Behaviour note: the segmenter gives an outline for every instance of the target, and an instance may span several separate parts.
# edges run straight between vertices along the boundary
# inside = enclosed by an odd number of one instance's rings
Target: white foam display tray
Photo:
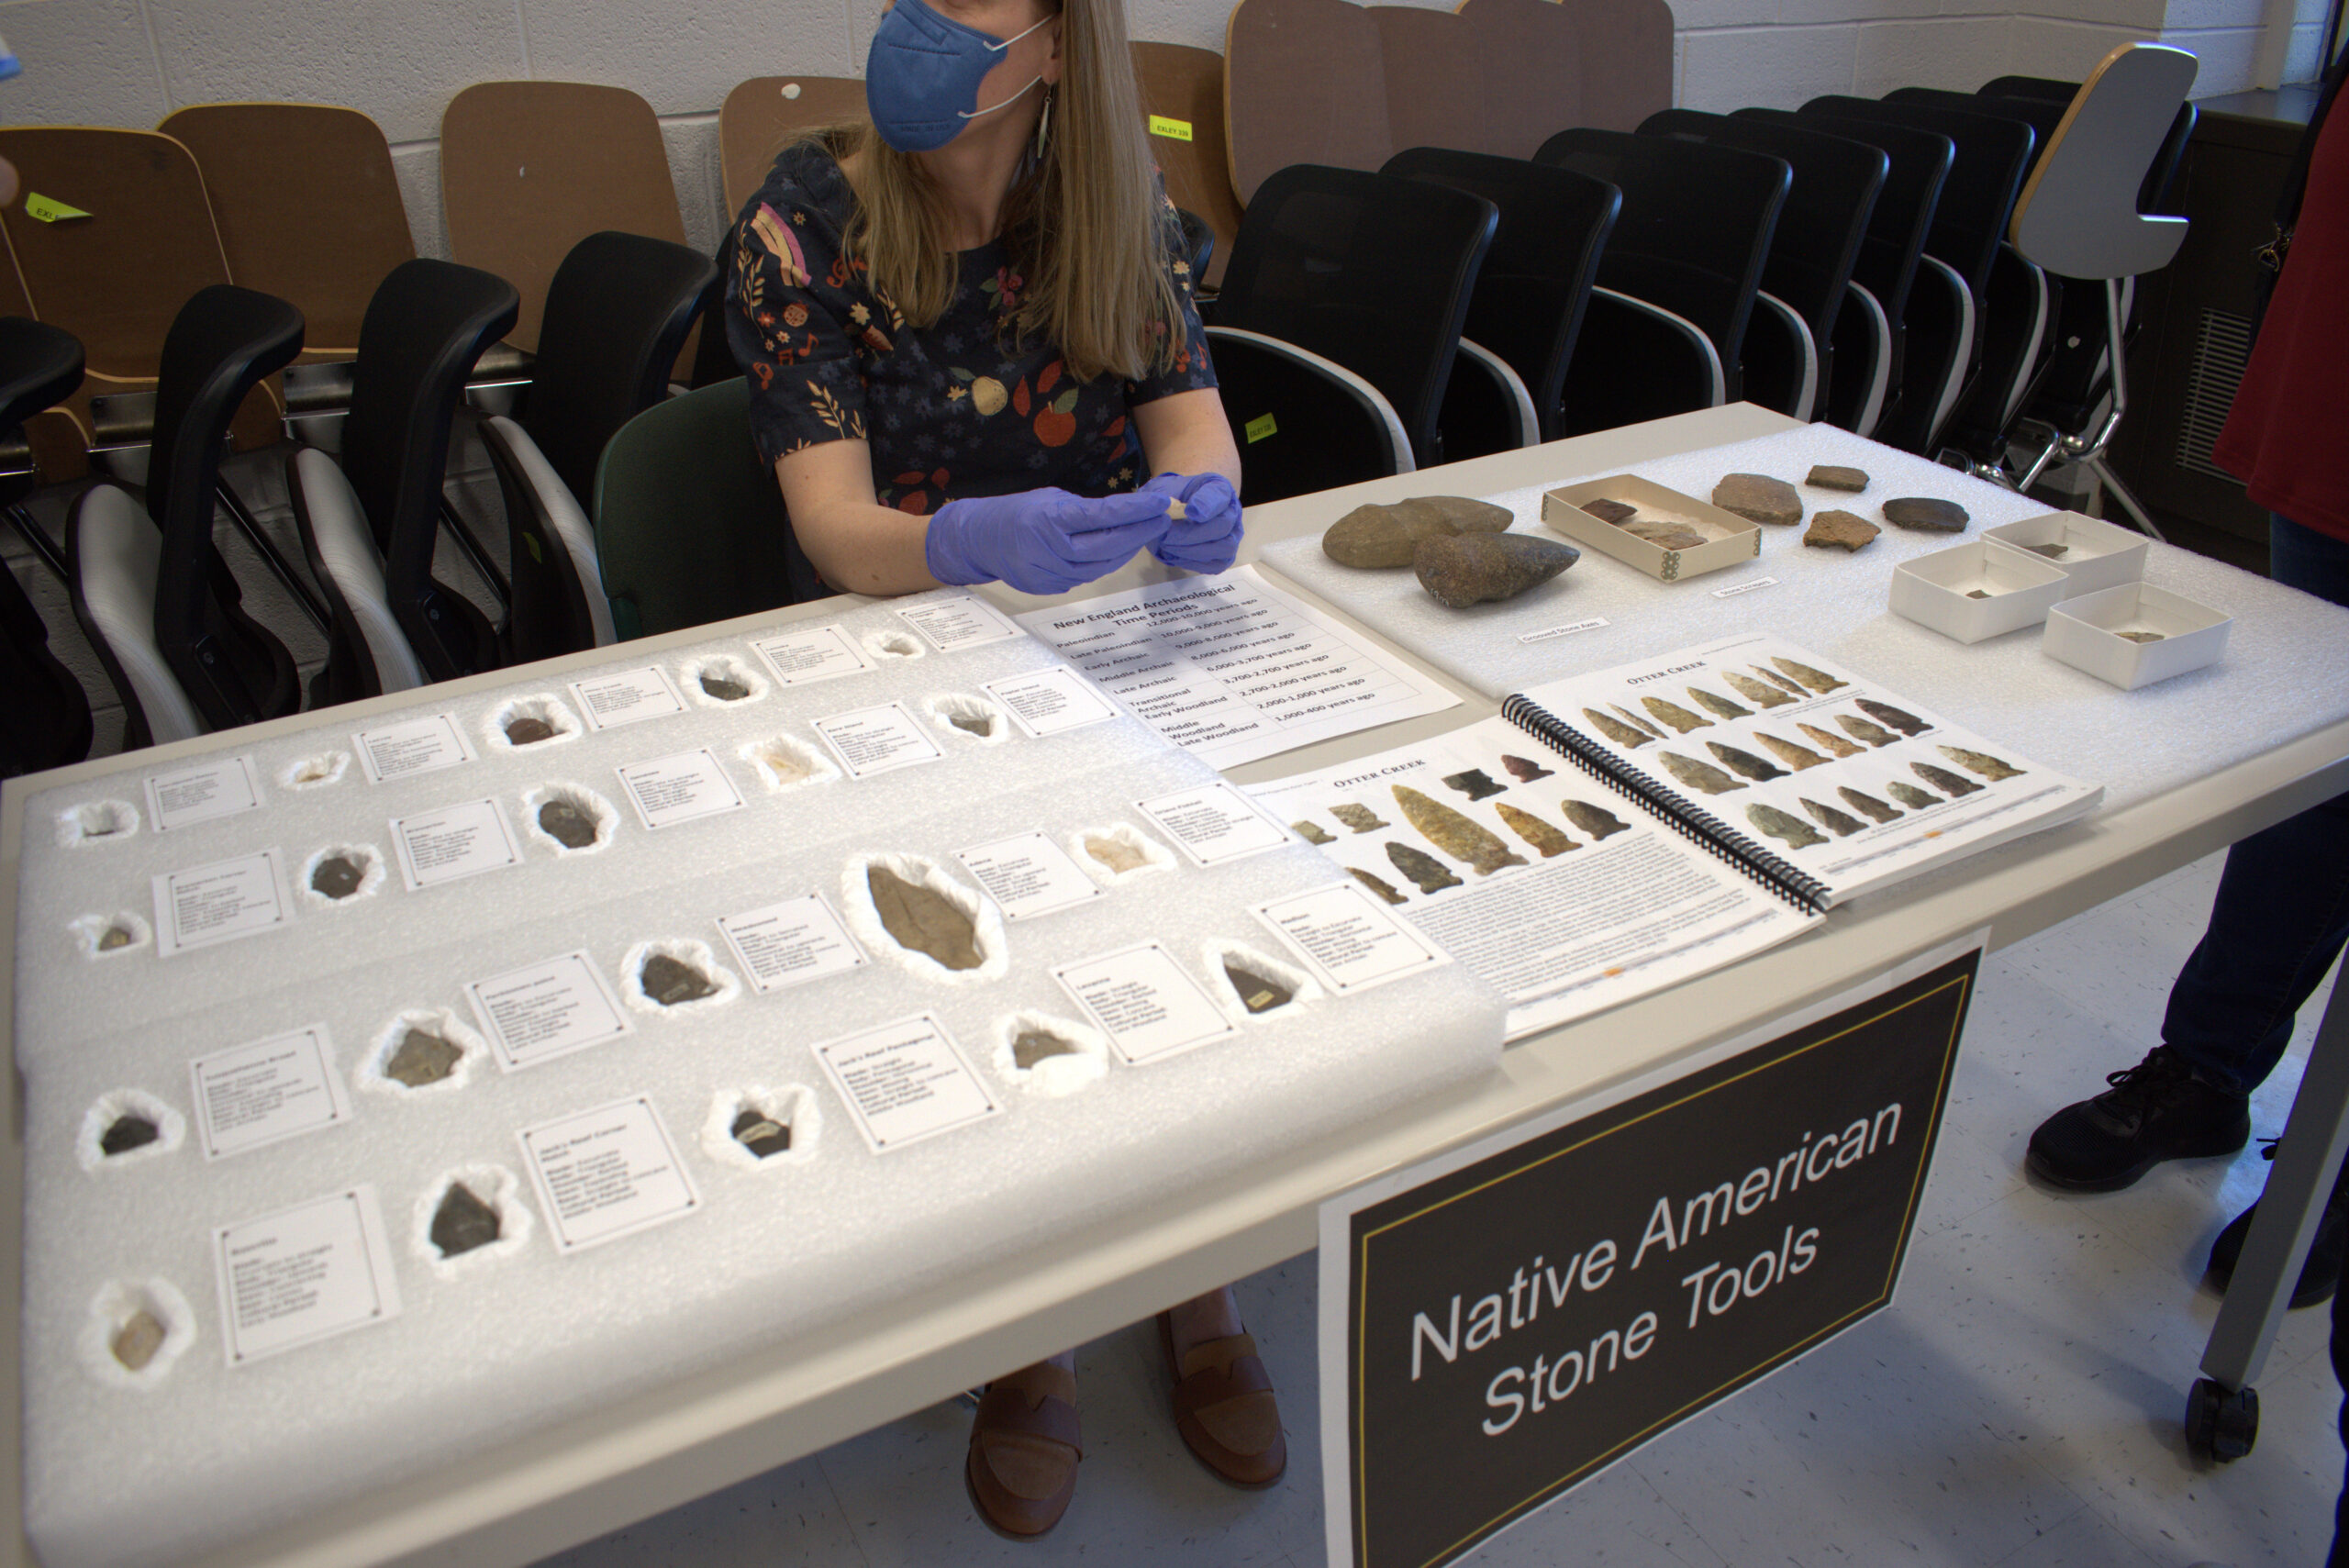
[[[2339,686],[2349,652],[2349,610],[2175,546],[2146,543],[2146,574],[2187,598],[2231,608],[2236,619],[2225,661],[2205,670],[2122,695],[2100,679],[2044,656],[2036,639],[2009,636],[1963,647],[1887,608],[1888,584],[1896,564],[1962,542],[1947,535],[1889,528],[1857,553],[1802,546],[1798,528],[1766,529],[1760,560],[1684,584],[1662,584],[1630,566],[1593,553],[1522,599],[1451,612],[1424,595],[1410,576],[1344,569],[1320,553],[1318,538],[1303,537],[1266,546],[1261,562],[1475,688],[1498,698],[1534,684],[1746,631],[1776,630],[2058,771],[2106,785],[2104,810],[2117,809],[2261,753],[2322,726],[2327,715],[2302,694]],[[2047,512],[2042,504],[1827,426],[1815,425],[1635,465],[1631,471],[1683,494],[1706,495],[1725,473],[1752,471],[1794,481],[1809,509],[1842,508],[1876,520],[1885,497],[1935,495],[1956,499],[1972,514],[1967,535]],[[1581,477],[1564,474],[1487,498],[1514,511],[1520,529],[1538,526],[1542,494]],[[1861,467],[1873,482],[1856,496],[1798,483],[1818,463]]]
[[[1185,858],[1135,803],[1214,784],[1217,775],[1127,716],[1055,734],[981,740],[951,727],[945,709],[984,700],[984,684],[1060,666],[1024,633],[949,652],[923,649],[896,604],[843,608],[837,620],[875,662],[871,671],[810,684],[778,684],[740,636],[657,656],[613,649],[610,672],[657,663],[686,697],[685,711],[600,731],[585,728],[568,680],[416,703],[365,728],[449,713],[477,755],[463,764],[375,784],[352,758],[352,725],[329,714],[299,733],[257,742],[225,734],[213,756],[252,760],[261,807],[159,833],[138,768],[37,793],[26,802],[15,990],[26,1165],[23,1323],[26,1529],[48,1568],[180,1563],[359,1494],[462,1465],[468,1455],[904,1295],[1215,1173],[1224,1175],[1492,1068],[1503,1041],[1502,999],[1452,963],[1356,995],[1321,995],[1255,1018],[1231,1012],[1231,1036],[1145,1063],[1021,1079],[997,1057],[1006,1028],[1030,1013],[1084,1020],[1050,970],[1152,940],[1195,981],[1214,987],[1219,943],[1298,966],[1251,905],[1342,880],[1301,840],[1206,868]],[[1107,878],[1083,905],[998,926],[1007,960],[972,981],[874,950],[865,967],[760,994],[715,921],[816,892],[840,911],[864,854],[922,856],[973,890],[954,852],[1040,829],[1060,843],[1096,827],[1148,839],[1163,865]],[[456,1086],[403,1093],[363,1062],[404,1013],[437,1013],[473,1027],[464,985],[575,951],[618,992],[648,943],[706,954],[734,977],[722,996],[674,1010],[629,1004],[631,1034],[515,1073],[478,1060]],[[225,1356],[211,1231],[366,1184],[375,1188],[389,1235],[397,1317],[232,1369]],[[653,1106],[700,1197],[695,1213],[590,1250],[559,1255],[520,1156],[520,1130],[638,1095]],[[930,1014],[961,1046],[1002,1114],[886,1153],[870,1152],[812,1048],[914,1014]],[[318,1026],[348,1113],[328,1128],[215,1161],[199,1151],[191,1061]],[[281,929],[165,958],[156,951],[151,879],[271,850],[292,875],[328,846],[372,848],[384,874],[340,904],[297,892]],[[816,718],[899,702],[946,754],[924,765],[772,789],[742,750],[779,735],[817,752]],[[391,820],[486,799],[516,831],[518,864],[410,892],[391,854]],[[619,767],[707,747],[745,802],[739,810],[648,830],[619,787]],[[436,1262],[423,1235],[442,1181],[464,1172],[535,1215],[522,1242]],[[183,1317],[192,1342],[155,1378],[109,1376],[104,1334],[129,1293]],[[569,854],[523,822],[548,787],[590,792],[612,807],[609,842]],[[746,1162],[723,1146],[725,1113],[742,1099],[802,1114],[790,1157]],[[84,1122],[128,1102],[177,1127],[177,1147],[91,1161]],[[520,750],[493,744],[493,717],[518,698],[540,705],[576,732]],[[751,678],[748,701],[704,702],[693,677],[706,657]],[[96,931],[121,920],[138,940],[100,953]],[[116,828],[92,840],[72,826],[94,814]]]
[[[1889,600],[1892,610],[1961,643],[1971,644],[2044,621],[2050,608],[2070,590],[2068,575],[2045,560],[1985,539],[1898,563],[1893,573]]]

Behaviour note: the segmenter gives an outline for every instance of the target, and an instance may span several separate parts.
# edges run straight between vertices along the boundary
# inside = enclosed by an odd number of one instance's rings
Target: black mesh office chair
[[[1310,413],[1297,398],[1315,378],[1342,384],[1310,361],[1317,359],[1350,373],[1385,403],[1408,447],[1398,472],[1442,461],[1437,417],[1455,359],[1469,298],[1498,219],[1492,203],[1463,191],[1402,177],[1302,163],[1277,171],[1259,186],[1245,213],[1208,322],[1226,410],[1241,448],[1246,502],[1375,476],[1347,465],[1376,454],[1379,422],[1357,388],[1332,384]],[[1308,450],[1296,431],[1341,421],[1361,432],[1346,452]]]
[[[1882,124],[1939,133],[1953,142],[1954,159],[1927,237],[1918,285],[1912,289],[1901,402],[1876,431],[1876,439],[1913,451],[1929,454],[1974,368],[1993,267],[2037,139],[2023,121],[1920,105],[1827,95],[1802,106],[1802,117],[1835,123]]]
[[[424,680],[439,680],[495,667],[500,662],[497,638],[486,617],[471,603],[430,576],[451,424],[467,376],[484,350],[503,338],[516,321],[519,299],[510,284],[485,272],[430,259],[418,259],[395,269],[378,288],[362,324],[351,409],[343,428],[340,471],[381,558],[384,598]],[[360,653],[367,628],[354,628],[339,615],[335,646],[347,659]],[[327,684],[338,695],[350,692],[338,677]],[[312,462],[308,470],[322,479],[326,472]]]
[[[1605,182],[1569,170],[1481,153],[1418,147],[1391,158],[1382,172],[1463,189],[1493,203],[1498,215],[1496,234],[1475,283],[1463,336],[1505,361],[1521,380],[1531,401],[1540,441],[1560,438],[1563,387],[1601,255],[1620,207],[1621,194]],[[1471,400],[1491,379],[1464,377],[1456,371],[1440,416],[1446,456],[1453,461],[1503,448],[1506,443],[1487,433],[1498,410],[1476,408]]]
[[[1731,117],[1841,136],[1884,151],[1889,165],[1854,265],[1853,277],[1834,329],[1833,349],[1844,371],[1831,388],[1823,414],[1829,422],[1865,436],[1873,435],[1899,401],[1906,373],[1907,317],[1917,269],[1954,151],[1947,137],[1891,126],[1853,121],[1826,127],[1820,118],[1777,110],[1746,107]]]
[[[492,417],[483,432],[507,514],[511,595],[502,652],[505,662],[518,662],[575,651],[612,640],[585,509],[604,446],[628,421],[661,399],[696,315],[705,311],[718,280],[715,263],[685,247],[643,236],[607,231],[584,238],[565,257],[550,284],[533,373],[518,418]]]
[[[1792,174],[1783,161],[1735,148],[1577,128],[1550,138],[1534,161],[1606,181],[1622,191],[1622,206],[1599,264],[1598,286],[1682,317],[1701,331],[1720,368],[1718,403],[1742,397],[1742,352],[1760,280]],[[1565,386],[1568,430],[1602,428],[1707,405],[1668,393],[1651,376],[1652,356],[1625,357],[1625,343],[1611,333],[1620,317],[1593,304]]]
[[[1651,117],[1639,128],[1641,133],[1725,145],[1779,158],[1787,163],[1793,177],[1763,272],[1762,293],[1791,314],[1770,316],[1776,331],[1748,326],[1746,398],[1807,421],[1826,403],[1834,380],[1833,332],[1889,161],[1880,148],[1803,128],[1675,108]],[[1854,373],[1871,374],[1873,367],[1862,363]]]
[[[242,611],[240,589],[212,544],[217,479],[231,418],[248,392],[298,354],[304,335],[302,316],[284,300],[220,284],[198,291],[175,317],[163,346],[143,507],[118,486],[101,483],[79,497],[68,523],[68,561],[75,574],[76,614],[125,700],[132,744],[278,717],[298,708],[301,695],[295,662],[282,642]]]
[[[79,681],[49,647],[48,628],[14,572],[0,566],[0,686],[12,695],[0,708],[0,777],[12,777],[78,761],[87,755],[94,733],[87,695]],[[14,441],[24,420],[71,395],[82,382],[85,356],[78,340],[62,329],[23,317],[0,318],[0,439]],[[0,505],[44,562],[55,555],[48,538],[20,507],[36,483],[28,462],[24,473],[0,475]]]

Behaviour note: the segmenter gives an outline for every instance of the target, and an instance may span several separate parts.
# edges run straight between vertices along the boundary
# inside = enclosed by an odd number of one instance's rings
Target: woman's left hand
[[[1219,573],[1232,566],[1243,531],[1241,506],[1230,481],[1217,473],[1192,475],[1164,472],[1139,487],[1141,494],[1160,495],[1184,503],[1186,516],[1171,525],[1163,538],[1151,550],[1164,564],[1205,574]]]

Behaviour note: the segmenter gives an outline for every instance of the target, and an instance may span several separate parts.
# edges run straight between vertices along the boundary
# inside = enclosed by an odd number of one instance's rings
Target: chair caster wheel
[[[2197,1456],[2224,1464],[2250,1454],[2255,1443],[2259,1418],[2258,1396],[2253,1387],[2231,1391],[2210,1378],[2199,1378],[2190,1389],[2183,1423],[2189,1448]]]

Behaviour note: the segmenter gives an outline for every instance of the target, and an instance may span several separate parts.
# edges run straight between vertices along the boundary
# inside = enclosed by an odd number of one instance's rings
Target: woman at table
[[[995,580],[1030,594],[1059,593],[1107,574],[1146,548],[1166,564],[1210,573],[1230,567],[1241,539],[1237,456],[1220,405],[1174,222],[1145,143],[1121,12],[1107,0],[897,0],[875,28],[865,76],[873,123],[815,133],[788,145],[736,225],[726,314],[729,345],[751,382],[751,431],[785,498],[796,560],[812,584],[882,595]],[[1181,1435],[1206,1464],[1242,1485],[1271,1483],[1286,1463],[1271,1383],[1225,1289],[1163,1314]],[[1081,1451],[1072,1351],[996,1380],[981,1401],[965,1465],[971,1492],[989,1522],[1015,1535],[1048,1530],[1069,1505]]]

